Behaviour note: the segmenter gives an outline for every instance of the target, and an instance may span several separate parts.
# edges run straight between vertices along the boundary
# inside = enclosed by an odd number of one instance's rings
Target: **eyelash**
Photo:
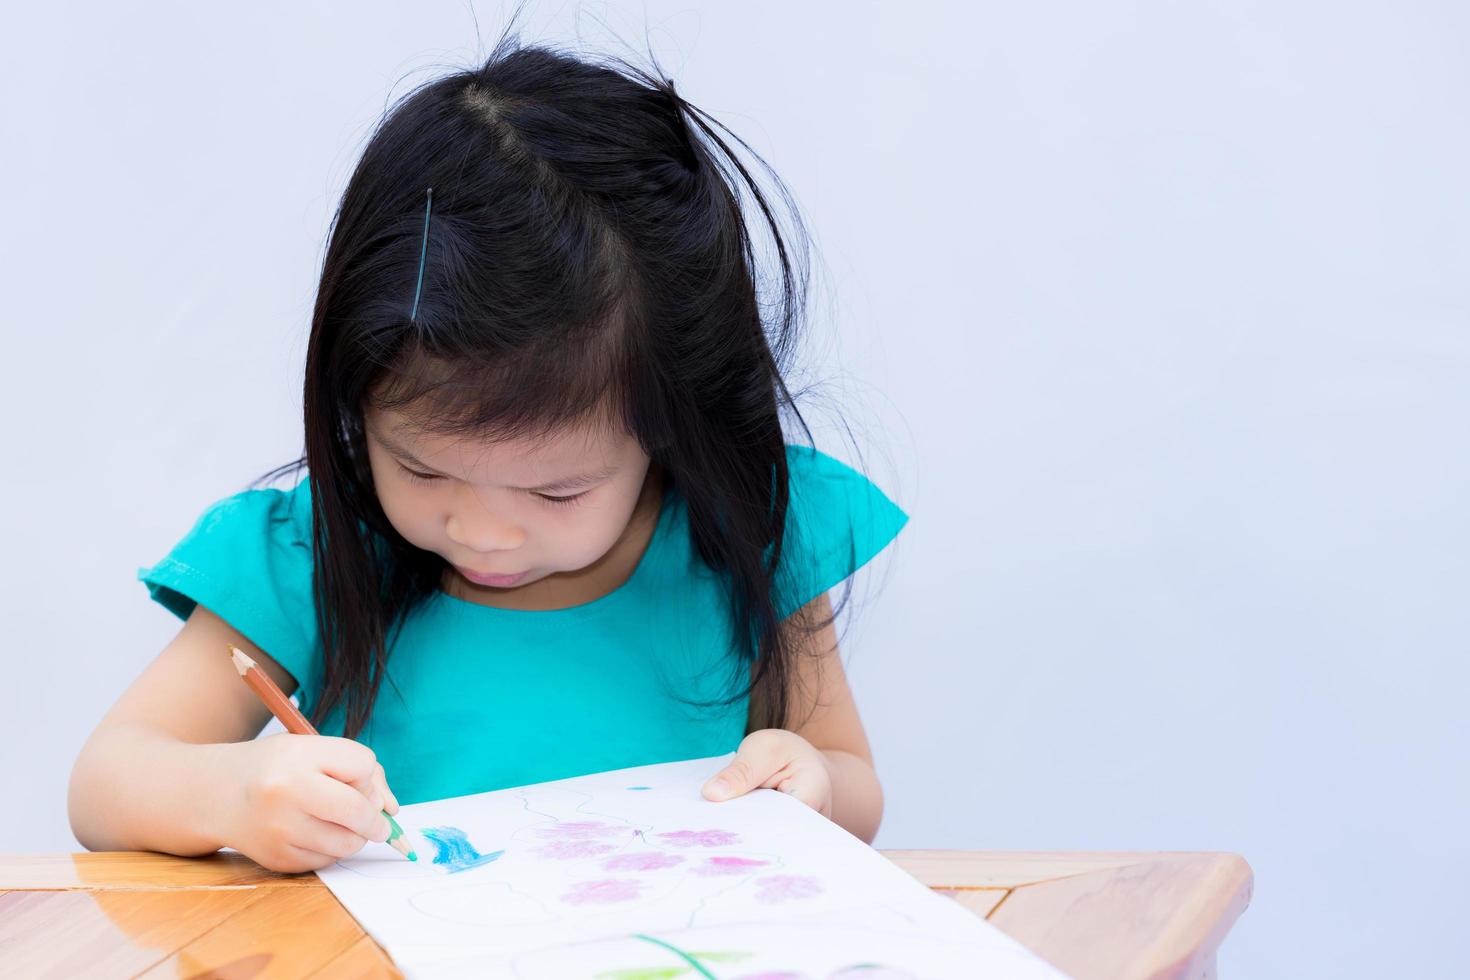
[[[587,490],[579,493],[563,497],[555,497],[537,493],[536,495],[542,499],[555,506],[569,506],[574,505],[586,496]]]
[[[583,491],[579,493],[563,497],[558,497],[537,493],[534,495],[555,506],[571,506],[580,501],[590,491]],[[408,468],[400,463],[398,468],[413,482],[427,484],[436,482],[443,478],[435,475],[422,474]]]
[[[408,468],[400,463],[399,468],[402,473],[406,475],[411,482],[430,483],[437,481],[440,478],[437,476],[422,474]]]

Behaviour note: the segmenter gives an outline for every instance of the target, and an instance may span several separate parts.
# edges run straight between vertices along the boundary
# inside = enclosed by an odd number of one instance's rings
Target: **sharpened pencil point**
[[[388,840],[390,846],[411,861],[416,861],[417,857],[415,852],[403,837],[399,837]]]
[[[231,652],[231,659],[240,675],[244,676],[249,669],[256,666],[255,661],[237,647],[231,644],[229,648]]]
[[[390,826],[392,832],[385,842],[411,861],[417,861],[416,853],[409,843],[401,827],[392,816],[382,811]]]

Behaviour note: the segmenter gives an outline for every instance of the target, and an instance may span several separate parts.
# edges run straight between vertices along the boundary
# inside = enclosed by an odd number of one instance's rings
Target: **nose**
[[[452,510],[446,522],[445,533],[455,544],[478,553],[487,553],[517,548],[524,543],[526,536],[524,529],[513,522],[497,519],[493,513],[476,500]]]

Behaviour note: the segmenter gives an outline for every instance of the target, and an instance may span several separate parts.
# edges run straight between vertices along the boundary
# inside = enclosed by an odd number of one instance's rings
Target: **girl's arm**
[[[271,715],[240,678],[227,653],[228,643],[242,648],[288,693],[297,685],[289,673],[210,610],[197,605],[175,638],[122,695],[87,740],[72,770],[68,800],[71,829],[88,849],[143,849],[198,856],[230,845],[274,870],[297,871],[321,866],[361,847],[365,839],[385,840],[388,826],[378,810],[397,808],[370,749],[350,740],[320,736],[279,735],[253,741]]]
[[[834,626],[830,623],[815,633],[799,632],[790,696],[792,728],[753,730],[744,738],[733,762],[706,785],[705,796],[714,799],[727,799],[761,786],[791,793],[868,843],[872,843],[882,817],[883,797],[868,741],[842,666]],[[829,598],[825,593],[792,616],[809,617],[809,621],[823,621],[832,617]],[[759,713],[759,698],[752,692],[751,718]]]

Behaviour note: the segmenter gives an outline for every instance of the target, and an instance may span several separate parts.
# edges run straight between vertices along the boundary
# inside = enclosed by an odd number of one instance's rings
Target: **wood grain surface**
[[[235,853],[185,859],[150,853],[0,854],[0,977],[176,977],[251,980],[271,978],[372,978],[401,976],[386,953],[361,928],[315,875],[285,875],[267,871]],[[1211,852],[1114,852],[1090,853],[920,850],[889,850],[881,852],[924,884],[984,918],[1077,980],[1210,980],[1216,975],[1216,951],[1251,898],[1252,871],[1239,855]]]

